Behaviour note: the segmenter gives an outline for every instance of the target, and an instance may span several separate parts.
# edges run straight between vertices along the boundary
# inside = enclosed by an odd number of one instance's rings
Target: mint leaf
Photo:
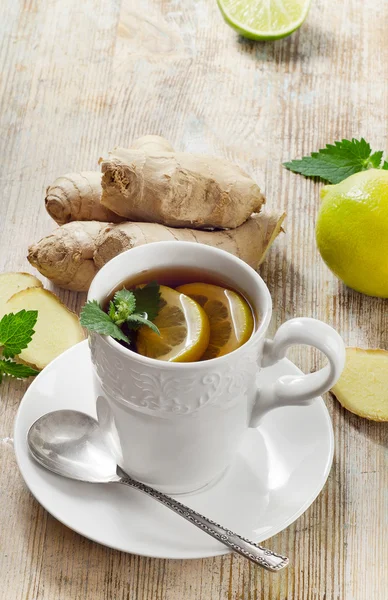
[[[158,314],[160,303],[160,292],[159,285],[154,282],[130,292],[124,288],[115,293],[113,301],[110,301],[107,313],[103,310],[97,301],[90,301],[83,307],[80,317],[80,321],[81,325],[89,330],[94,331],[102,335],[109,335],[118,340],[124,341],[130,345],[129,337],[122,331],[121,325],[130,336],[130,330],[137,329],[142,325],[146,325],[159,335],[161,334],[156,326],[152,321]]]
[[[39,311],[33,310],[28,311],[22,310],[16,313],[11,313],[4,315],[0,322],[0,347],[3,347],[2,351],[5,358],[11,358],[19,354],[22,350],[26,348],[31,340],[34,333],[34,327],[36,323]]]
[[[0,383],[2,375],[8,375],[15,378],[19,379],[37,375],[40,372],[26,365],[17,363],[11,360],[7,359],[0,359]]]
[[[109,307],[108,314],[109,316],[112,320],[113,321],[115,316],[116,310],[114,305],[112,301],[109,302]]]
[[[109,315],[112,320],[119,326],[123,324],[131,314],[135,311],[136,303],[135,297],[132,291],[129,291],[124,288],[115,293],[113,301],[114,311],[113,314],[112,303],[110,303],[109,308]]]
[[[300,159],[284,163],[283,166],[292,171],[303,175],[307,177],[317,177],[326,182],[334,184],[339,183],[351,175],[372,168],[387,168],[385,163],[381,165],[383,155],[382,151],[372,153],[370,145],[362,137],[360,141],[354,138],[350,141],[345,139],[335,142],[334,145],[327,144],[325,148],[320,150]]]
[[[102,335],[110,336],[118,340],[122,340],[129,344],[130,342],[127,336],[125,335],[117,324],[113,322],[109,315],[104,312],[97,301],[93,300],[88,302],[84,306],[81,312],[80,318],[80,322],[82,326],[91,331],[94,331]]]
[[[129,316],[126,322],[129,328],[137,328],[138,326],[145,325],[152,329],[156,334],[160,335],[160,331],[154,323],[147,318],[147,313],[139,314],[137,313]]]
[[[152,282],[142,287],[137,288],[133,291],[136,301],[136,313],[146,313],[147,317],[150,321],[154,320],[158,313],[160,308],[160,287],[157,282]]]
[[[115,293],[113,303],[117,309],[120,304],[125,304],[131,315],[135,311],[136,305],[136,299],[134,293],[124,288]]]
[[[381,163],[383,156],[383,151],[378,151],[370,155],[369,160],[369,164],[368,168],[380,168]]]

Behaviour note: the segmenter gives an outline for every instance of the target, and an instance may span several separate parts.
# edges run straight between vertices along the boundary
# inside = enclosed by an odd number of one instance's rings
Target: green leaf
[[[23,378],[27,378],[31,376],[35,376],[40,372],[26,365],[17,363],[11,360],[7,359],[0,359],[0,383],[2,375],[7,375],[19,379]]]
[[[141,314],[135,313],[137,314],[130,315],[126,321],[129,328],[130,327],[137,328],[138,326],[145,325],[152,329],[153,331],[159,335],[160,335],[160,332],[156,325],[151,321],[147,318],[146,313]]]
[[[383,156],[383,151],[377,151],[370,155],[368,163],[368,168],[380,168],[381,163]]]
[[[110,303],[109,314],[110,318],[119,326],[123,324],[126,320],[134,311],[136,306],[136,302],[135,297],[132,291],[129,291],[124,288],[116,292],[114,296],[113,303],[115,309],[114,314]]]
[[[109,309],[108,313],[109,317],[113,320],[114,319],[116,310],[114,305],[112,301],[110,301],[109,304]]]
[[[383,171],[384,170],[388,170],[388,162],[386,161],[385,160],[382,166]]]
[[[136,299],[134,293],[124,288],[116,292],[114,296],[113,303],[117,309],[121,304],[126,306],[130,314],[135,313],[136,303]]]
[[[160,287],[157,282],[154,281],[141,288],[136,288],[133,292],[135,296],[136,300],[136,312],[141,314],[142,313],[146,313],[149,320],[153,321],[158,314],[160,307]]]
[[[122,340],[129,344],[129,338],[125,335],[117,324],[113,322],[108,314],[104,312],[97,301],[93,300],[85,304],[81,312],[80,319],[81,325],[90,331],[94,331],[102,335],[110,336],[118,340]]]
[[[382,151],[372,153],[370,145],[362,137],[360,141],[354,138],[350,141],[345,139],[335,142],[334,145],[327,144],[325,148],[311,154],[301,159],[283,163],[283,166],[292,171],[303,175],[307,177],[317,177],[326,182],[334,184],[339,183],[351,175],[372,168],[387,168],[381,165],[383,155]]]
[[[5,358],[11,358],[18,354],[27,347],[31,340],[34,333],[34,329],[38,316],[38,311],[34,310],[26,311],[27,310],[22,310],[16,313],[11,313],[4,315],[0,322],[0,346],[3,346],[3,354]]]

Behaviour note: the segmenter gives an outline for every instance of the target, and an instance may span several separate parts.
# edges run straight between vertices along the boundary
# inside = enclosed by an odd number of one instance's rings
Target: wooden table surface
[[[240,38],[222,20],[215,0],[3,0],[1,13],[0,134],[1,159],[0,270],[31,270],[26,259],[27,246],[55,228],[44,208],[44,188],[57,176],[73,170],[95,169],[100,155],[116,145],[128,146],[135,137],[148,133],[164,134],[177,149],[210,153],[233,159],[254,176],[267,194],[268,208],[287,212],[286,233],[277,241],[261,271],[273,295],[275,310],[273,328],[292,316],[306,315],[323,319],[337,328],[348,345],[388,348],[387,301],[359,295],[338,282],[319,258],[314,241],[314,224],[319,204],[318,185],[285,171],[280,164],[342,137],[363,136],[377,149],[386,149],[388,105],[388,3],[384,0],[315,0],[305,25],[289,39],[257,44]],[[150,559],[125,554],[102,547],[72,532],[46,513],[30,495],[16,467],[12,441],[14,416],[27,385],[23,382],[5,381],[0,388],[0,600],[224,600],[386,600],[388,592],[388,510],[387,427],[346,413],[330,395],[325,396],[335,430],[336,452],[329,480],[318,499],[293,525],[266,543],[290,556],[291,567],[277,576],[264,573],[236,555],[189,561]],[[319,357],[305,349],[291,355],[307,371],[319,365]],[[56,290],[70,307],[79,309],[85,295]]]

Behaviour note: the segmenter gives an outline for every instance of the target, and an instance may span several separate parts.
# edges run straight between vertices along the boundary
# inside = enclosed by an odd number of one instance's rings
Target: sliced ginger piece
[[[19,357],[22,361],[38,369],[44,368],[56,357],[69,348],[84,339],[84,334],[77,315],[69,310],[59,299],[56,295],[42,288],[36,287],[23,290],[13,295],[6,304],[6,312],[17,312],[23,309],[38,311],[38,318],[34,328],[35,332],[27,348],[22,351]]]
[[[359,416],[376,421],[388,421],[388,351],[379,349],[346,348],[346,362],[344,370],[339,380],[331,390],[343,407]]]
[[[29,273],[19,272],[8,272],[0,274],[0,318],[5,315],[7,311],[6,306],[7,301],[15,294],[20,291],[33,287],[42,288],[43,286],[42,282],[37,278]]]

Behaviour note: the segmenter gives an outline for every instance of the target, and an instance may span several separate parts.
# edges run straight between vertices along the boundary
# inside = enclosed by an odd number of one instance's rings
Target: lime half
[[[243,36],[251,39],[260,40],[275,40],[289,35],[302,25],[306,17],[312,0],[217,0],[225,21]]]

